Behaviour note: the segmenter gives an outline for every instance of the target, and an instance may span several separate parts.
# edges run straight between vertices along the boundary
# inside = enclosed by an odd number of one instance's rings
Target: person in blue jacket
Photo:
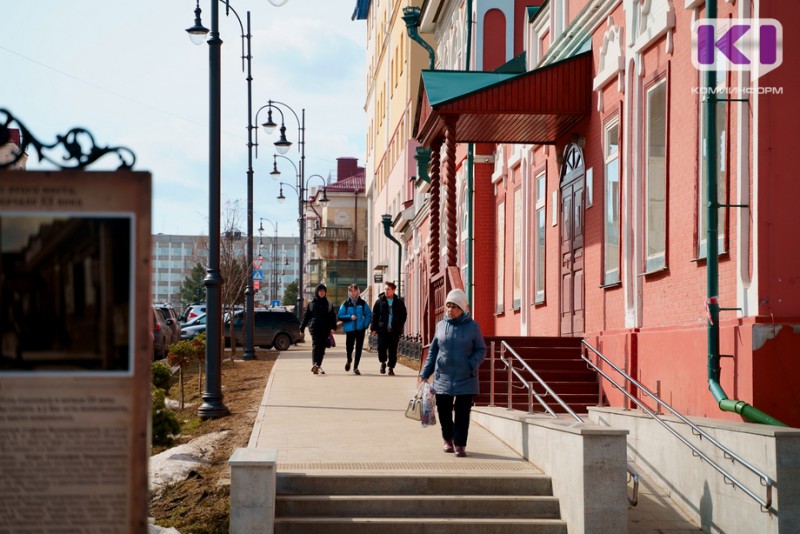
[[[486,346],[478,323],[472,319],[467,311],[468,301],[466,294],[460,289],[454,289],[448,293],[446,300],[446,317],[437,324],[426,361],[419,375],[418,384],[434,375],[433,388],[436,394],[436,404],[444,443],[443,450],[448,453],[455,452],[457,457],[465,457],[473,396],[479,394],[478,369],[485,357]]]
[[[359,367],[366,330],[370,325],[372,316],[371,308],[360,296],[360,291],[358,285],[352,283],[348,288],[349,298],[340,305],[338,312],[338,318],[342,322],[344,331],[346,335],[346,344],[347,360],[345,366],[345,371],[349,371],[352,363],[354,375],[360,375]],[[355,348],[355,358],[353,362],[353,352]]]

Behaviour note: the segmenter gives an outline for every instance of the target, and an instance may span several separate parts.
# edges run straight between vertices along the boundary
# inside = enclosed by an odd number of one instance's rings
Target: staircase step
[[[556,519],[560,518],[559,501],[554,497],[548,496],[426,495],[422,496],[402,495],[304,495],[298,496],[278,495],[276,501],[276,515],[283,518],[310,516],[343,517],[393,517],[440,518],[445,517],[502,518],[539,518]]]
[[[456,518],[408,518],[370,517],[348,518],[322,517],[292,518],[276,517],[274,534],[567,534],[567,523],[559,519],[517,519],[460,517]]]
[[[552,381],[547,382],[548,386],[560,396],[570,394],[593,394],[596,398],[598,390],[598,385],[596,381],[590,382],[574,382]],[[507,380],[503,379],[495,382],[495,395],[501,394],[505,395],[507,391]],[[488,396],[491,390],[491,381],[480,379],[480,386],[481,396]],[[520,382],[516,379],[514,387],[514,394],[523,392],[518,387]],[[543,391],[542,386],[534,386],[537,391]]]
[[[435,474],[405,474],[367,475],[315,474],[282,472],[278,471],[276,483],[278,495],[470,495],[552,495],[551,478],[546,475],[533,473],[522,476],[490,476]]]

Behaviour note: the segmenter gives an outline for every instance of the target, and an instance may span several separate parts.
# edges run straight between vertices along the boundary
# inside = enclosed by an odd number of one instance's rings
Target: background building
[[[180,290],[181,285],[197,264],[207,265],[207,237],[163,234],[152,235],[153,260],[152,298],[154,302],[173,304],[176,308],[181,305]],[[277,247],[274,253],[272,244],[276,237],[264,235],[254,237],[254,258],[261,256],[263,261],[262,268],[263,277],[255,294],[255,301],[267,304],[273,299],[282,300],[287,286],[299,278],[298,243],[298,237],[277,236]]]
[[[364,168],[357,165],[357,158],[337,158],[337,180],[326,187],[325,192],[329,202],[322,203],[311,203],[315,223],[310,234],[311,245],[310,249],[308,285],[313,289],[320,283],[325,283],[328,288],[327,297],[334,303],[339,303],[347,298],[347,286],[353,283],[358,284],[362,291],[368,288],[367,279],[367,220],[368,208],[365,193],[365,175]],[[310,197],[317,197],[322,194],[320,188],[313,188],[310,192]]]

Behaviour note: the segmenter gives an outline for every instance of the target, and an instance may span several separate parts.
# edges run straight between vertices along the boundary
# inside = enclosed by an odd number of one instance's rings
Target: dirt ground
[[[230,361],[230,351],[226,350],[223,359],[221,380],[224,403],[232,414],[223,418],[204,420],[197,417],[196,412],[202,401],[199,390],[197,368],[190,368],[184,372],[184,385],[185,407],[176,413],[181,426],[181,434],[172,446],[179,445],[204,434],[225,430],[231,432],[211,457],[211,464],[191,473],[188,479],[166,489],[159,499],[150,503],[149,514],[159,526],[176,528],[181,534],[202,533],[227,533],[229,524],[230,469],[227,462],[234,450],[247,445],[267,382],[278,352],[270,350],[256,350],[257,359],[252,361],[242,361],[240,347],[235,361]],[[167,397],[178,400],[181,395],[176,374]],[[152,454],[156,454],[166,449],[153,447]]]

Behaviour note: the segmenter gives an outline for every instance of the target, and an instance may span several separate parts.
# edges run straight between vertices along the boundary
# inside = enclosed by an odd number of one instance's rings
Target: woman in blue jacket
[[[349,371],[353,362],[353,373],[357,375],[361,374],[358,368],[361,357],[363,344],[366,330],[370,325],[372,317],[371,307],[359,296],[360,291],[358,285],[352,283],[348,288],[349,298],[340,305],[338,312],[338,318],[343,322],[343,329],[346,334],[346,345],[347,359],[344,371]],[[354,347],[355,349],[355,360],[352,359]]]
[[[472,319],[467,311],[468,301],[464,290],[454,289],[448,293],[446,300],[446,316],[437,325],[427,358],[419,376],[418,383],[435,374],[433,387],[436,393],[436,403],[444,444],[443,448],[445,452],[455,452],[459,458],[467,455],[465,449],[467,442],[473,396],[479,394],[478,369],[485,357],[486,347],[479,325]]]

